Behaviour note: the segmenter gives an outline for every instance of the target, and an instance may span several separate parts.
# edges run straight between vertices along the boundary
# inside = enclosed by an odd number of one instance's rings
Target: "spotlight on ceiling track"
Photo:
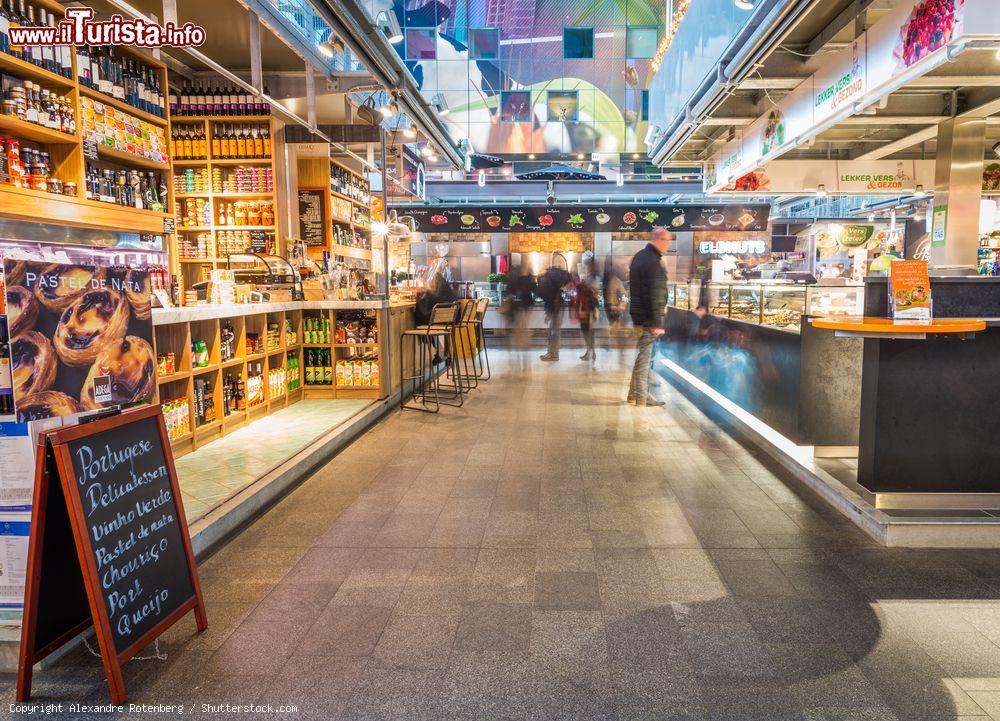
[[[734,4],[738,9],[748,11],[754,9],[754,4],[753,0],[734,0]]]
[[[913,193],[913,197],[918,198],[922,198],[926,196],[926,193],[923,184],[918,184],[915,189]]]
[[[414,140],[417,135],[415,128],[412,125],[402,128],[401,132],[404,138],[410,140]]]
[[[577,160],[583,160],[585,159],[585,155],[582,153],[578,153],[576,157]]]
[[[535,160],[536,156],[534,153],[531,153],[527,155],[528,160]]]
[[[394,12],[383,10],[376,16],[376,26],[386,35],[388,42],[395,45],[401,42],[404,38],[401,28]]]
[[[449,114],[451,110],[446,100],[443,95],[438,94],[434,98],[433,105],[439,116],[445,116]]]
[[[816,197],[826,197],[828,194],[826,188],[824,184],[819,184],[817,188],[815,193]]]
[[[330,32],[325,41],[319,44],[318,49],[320,53],[326,57],[332,57],[337,54],[344,52],[345,47],[342,41]]]
[[[388,102],[378,108],[379,112],[387,119],[392,117],[399,112],[399,107],[394,94],[393,94]]]
[[[874,222],[875,220],[875,215],[873,214],[869,214],[867,218],[868,220],[868,222]]]
[[[640,158],[641,157],[639,153],[633,153],[632,155],[632,159],[636,160]]]
[[[433,148],[429,145],[424,145],[420,150],[421,155],[425,157],[429,157],[434,154]]]

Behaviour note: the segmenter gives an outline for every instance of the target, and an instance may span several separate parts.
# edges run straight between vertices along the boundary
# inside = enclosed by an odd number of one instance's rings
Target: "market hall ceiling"
[[[869,114],[856,115],[817,136],[811,147],[800,147],[782,156],[787,159],[861,159],[934,157],[937,124],[953,115],[972,108],[989,107],[987,148],[1000,141],[1000,125],[992,106],[1000,97],[1000,66],[994,50],[970,50],[890,95],[883,105],[869,109]],[[826,0],[815,2],[780,42],[771,46],[758,68],[708,114],[673,157],[674,161],[703,161],[742,128],[758,118],[796,86],[822,67],[826,55],[845,46],[898,3],[893,0]]]

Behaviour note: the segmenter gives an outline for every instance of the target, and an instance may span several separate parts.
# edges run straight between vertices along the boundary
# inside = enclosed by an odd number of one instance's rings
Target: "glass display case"
[[[732,285],[727,284],[709,283],[707,287],[707,303],[708,313],[729,317]]]
[[[677,307],[684,310],[690,310],[689,301],[692,293],[689,280],[680,282],[668,282],[667,287],[667,305]]]
[[[762,324],[800,333],[801,319],[805,310],[807,286],[779,285],[763,286],[763,297]]]
[[[296,279],[296,273],[289,261],[281,256],[251,253],[228,254],[228,268],[233,271],[237,283],[251,283],[263,286],[294,286]]]
[[[864,286],[860,285],[828,286],[820,285],[814,285],[807,288],[805,311],[807,315],[816,316],[864,316]]]
[[[761,295],[763,286],[756,284],[747,284],[743,285],[730,285],[731,299],[729,318],[754,323],[761,324]]]

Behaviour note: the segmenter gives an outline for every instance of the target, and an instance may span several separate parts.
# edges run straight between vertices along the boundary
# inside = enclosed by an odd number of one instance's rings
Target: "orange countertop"
[[[851,317],[847,318],[814,318],[810,320],[814,327],[844,332],[877,335],[882,334],[898,336],[910,334],[917,336],[937,334],[974,333],[985,329],[987,324],[983,320],[971,318],[954,318],[934,319],[926,322],[896,323],[892,319],[873,317]]]

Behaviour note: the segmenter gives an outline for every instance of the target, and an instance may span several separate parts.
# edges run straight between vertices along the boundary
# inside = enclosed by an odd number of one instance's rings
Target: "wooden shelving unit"
[[[277,192],[214,192],[213,168],[256,167],[268,167],[271,171],[273,189],[277,183],[278,175],[274,162],[276,155],[276,122],[270,115],[259,116],[179,116],[173,119],[171,128],[198,127],[206,136],[209,153],[205,159],[172,160],[174,168],[188,168],[205,169],[209,177],[207,190],[188,193],[175,192],[174,197],[177,213],[177,237],[171,248],[171,256],[177,259],[177,273],[185,288],[201,280],[206,269],[226,267],[228,261],[218,250],[219,232],[263,230],[274,235],[275,254],[285,255],[284,239],[277,224],[279,209],[279,200]],[[268,124],[272,147],[271,158],[255,158],[241,159],[213,158],[211,151],[211,138],[216,126],[222,124]],[[219,202],[256,201],[271,201],[276,225],[223,225],[218,223]],[[204,258],[181,258],[179,246],[181,233],[211,233],[211,245],[209,257]],[[212,224],[199,226],[184,226],[184,201],[202,199],[209,205]]]
[[[19,120],[10,116],[0,115],[0,133],[41,145],[49,152],[53,178],[77,184],[78,196],[72,197],[0,184],[0,217],[106,230],[162,234],[167,213],[142,210],[86,199],[83,115],[81,100],[87,98],[122,111],[135,118],[146,121],[168,134],[169,117],[160,118],[78,83],[75,50],[71,48],[73,63],[71,79],[0,52],[0,73],[35,82],[43,87],[67,97],[73,106],[78,133],[71,135]],[[170,164],[155,161],[97,144],[98,159],[125,169],[154,170],[163,174],[168,190],[167,197],[160,200],[170,210],[172,181]],[[167,69],[161,62],[128,46],[115,49],[137,60],[157,72],[162,89],[167,89]],[[34,4],[54,13],[57,21],[63,18],[64,6],[53,0],[33,0]]]
[[[197,320],[154,326],[154,342],[156,354],[174,352],[178,368],[176,374],[158,377],[156,403],[185,398],[188,402],[191,431],[170,440],[176,457],[190,452],[245,425],[252,420],[284,408],[304,398],[302,387],[271,396],[268,379],[269,371],[282,367],[287,368],[287,358],[292,357],[299,362],[300,384],[304,381],[302,362],[302,310],[264,312],[231,318],[235,335],[235,357],[225,361],[221,361],[221,332],[226,319]],[[263,371],[263,401],[224,417],[223,382],[226,377],[240,378],[246,388],[249,366],[259,364]],[[196,427],[194,402],[195,380],[210,381],[217,417],[215,421]],[[247,354],[247,332],[266,334],[267,322],[280,324],[280,345],[263,353]],[[209,365],[198,368],[191,368],[191,343],[203,339],[209,349]],[[294,336],[291,343],[285,333],[285,320],[290,321]]]
[[[328,220],[325,245],[307,245],[307,250],[311,258],[318,260],[322,258],[324,250],[336,260],[353,260],[366,261],[370,264],[372,260],[372,241],[370,225],[371,210],[370,203],[354,198],[335,189],[333,179],[333,168],[337,168],[348,173],[368,190],[368,182],[361,174],[344,164],[334,159],[305,157],[298,160],[298,181],[300,189],[323,189],[325,197],[325,210]],[[346,227],[353,236],[355,230],[360,231],[367,243],[367,248],[334,242],[334,226]],[[360,210],[368,218],[368,222],[360,222],[355,217],[356,210]]]

